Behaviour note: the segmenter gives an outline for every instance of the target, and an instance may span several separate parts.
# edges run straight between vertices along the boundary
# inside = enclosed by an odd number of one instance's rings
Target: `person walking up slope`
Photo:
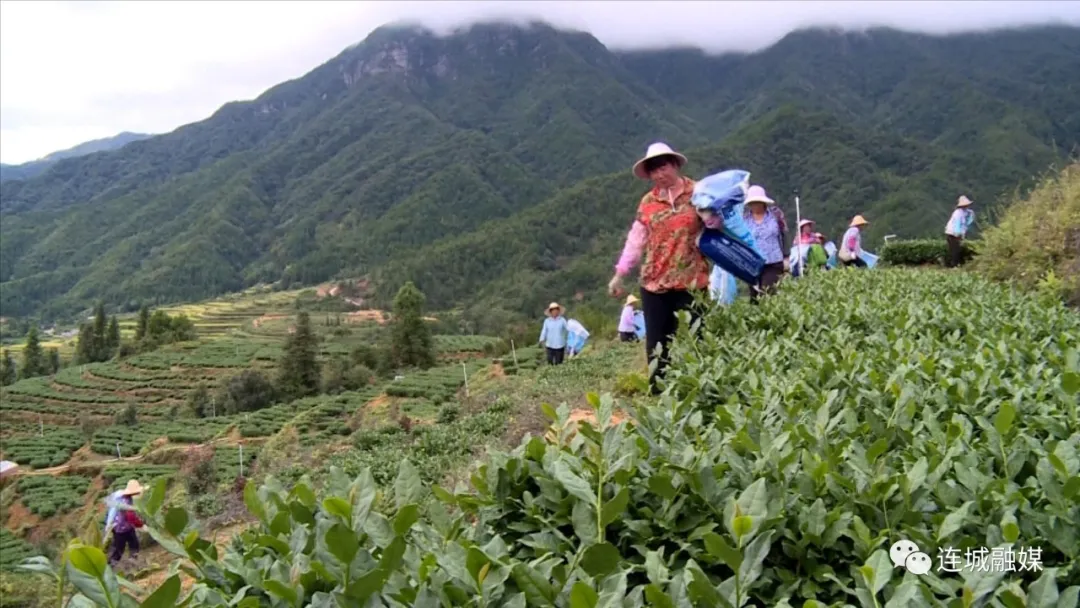
[[[567,320],[562,314],[562,308],[557,302],[552,302],[547,309],[548,318],[544,321],[539,339],[540,345],[546,347],[546,357],[548,365],[559,365],[563,363],[566,350],[569,331]]]
[[[974,212],[969,208],[974,203],[965,196],[960,196],[956,208],[952,214],[945,230],[948,246],[948,258],[945,265],[950,268],[958,267],[962,261],[962,242],[974,219]]]
[[[637,341],[637,329],[635,323],[635,305],[639,302],[638,298],[631,294],[627,296],[620,318],[618,329],[621,341],[626,342]]]
[[[662,377],[667,367],[668,347],[678,328],[677,312],[688,311],[693,319],[698,314],[693,305],[695,292],[708,293],[710,268],[708,261],[698,248],[697,239],[705,225],[691,202],[695,181],[680,174],[687,158],[663,143],[653,143],[648,148],[644,157],[633,166],[632,173],[640,179],[651,181],[653,186],[640,200],[613,277],[608,284],[608,293],[614,297],[621,297],[623,281],[640,260],[640,296],[645,325],[647,355],[651,365],[657,365],[649,375],[652,394],[661,394],[658,378]]]
[[[142,494],[143,488],[137,480],[131,479],[127,484],[125,488],[110,495],[106,502],[109,509],[106,519],[106,527],[104,537],[108,537],[110,530],[112,534],[112,540],[108,558],[109,565],[114,567],[122,557],[126,548],[134,558],[140,549],[136,530],[144,525],[133,507],[133,498]]]

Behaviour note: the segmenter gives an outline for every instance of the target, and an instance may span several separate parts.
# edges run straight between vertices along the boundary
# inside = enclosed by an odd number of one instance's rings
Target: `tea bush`
[[[927,239],[892,241],[883,246],[880,252],[881,263],[891,266],[919,266],[928,264],[943,265],[948,256],[948,245],[943,234],[940,239]],[[970,241],[964,240],[961,245],[962,261],[966,262],[974,257],[977,248]]]
[[[34,555],[35,552],[30,544],[15,535],[6,528],[0,528],[0,570],[11,570],[24,560]]]
[[[20,478],[17,484],[17,489],[22,502],[31,512],[40,517],[45,518],[64,513],[81,506],[85,495],[91,482],[91,478],[75,475],[54,477],[45,475]]]
[[[1032,290],[1049,275],[1059,278],[1055,295],[1074,306],[1080,306],[1080,163],[1074,162],[1059,173],[1047,176],[1028,197],[1016,200],[1005,209],[998,224],[983,231],[980,254],[975,267],[992,279],[1014,281]]]
[[[448,425],[356,435],[358,452],[339,455],[319,495],[305,478],[288,489],[270,477],[261,488],[251,481],[244,492],[245,504],[258,523],[224,549],[199,536],[198,525],[181,506],[164,509],[165,483],[159,482],[137,502],[153,537],[165,550],[194,563],[190,605],[314,606],[639,607],[996,607],[1076,608],[1080,588],[1080,402],[1080,315],[965,273],[882,271],[836,272],[789,284],[755,308],[744,302],[708,312],[694,340],[684,323],[672,351],[670,383],[661,399],[643,398],[628,407],[634,423],[610,424],[616,405],[610,397],[588,396],[599,424],[570,423],[570,407],[542,408],[554,424],[551,440],[528,436],[510,453],[493,452],[471,473],[469,488],[446,489],[425,484],[450,455],[460,458],[465,438],[498,431],[512,406],[508,403]],[[991,548],[1015,552],[1039,549],[1040,570],[944,572],[917,575],[892,566],[888,547],[904,538],[936,558],[941,549]],[[569,364],[540,373],[533,384],[565,382],[579,372]],[[579,369],[618,375],[603,355],[578,360]],[[93,561],[102,564],[99,588],[122,593],[96,552]],[[181,592],[178,577],[172,577],[158,592],[173,599]]]

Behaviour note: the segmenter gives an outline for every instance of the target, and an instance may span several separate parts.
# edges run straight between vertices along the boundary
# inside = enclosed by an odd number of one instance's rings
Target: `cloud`
[[[589,31],[612,49],[694,45],[713,52],[761,50],[792,30],[813,25],[838,26],[852,29],[883,25],[936,34],[1058,21],[1080,25],[1080,2],[886,2],[882,1],[822,2],[534,2],[343,2],[339,1],[211,2],[94,2],[79,0],[68,2],[0,2],[0,161],[23,162],[92,139],[127,131],[161,133],[208,116],[228,101],[254,98],[272,85],[301,75],[362,39],[377,26],[402,19],[417,20],[440,33],[482,19],[542,19],[555,25]]]

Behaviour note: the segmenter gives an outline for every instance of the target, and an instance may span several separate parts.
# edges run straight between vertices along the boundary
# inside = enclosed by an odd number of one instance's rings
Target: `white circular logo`
[[[916,551],[909,554],[906,559],[904,565],[906,570],[916,575],[922,575],[926,574],[931,570],[932,564],[931,557],[925,553],[920,551]]]
[[[905,540],[899,540],[890,547],[889,554],[891,560],[895,567],[905,567],[905,561],[909,555],[920,551],[919,547],[911,541]]]

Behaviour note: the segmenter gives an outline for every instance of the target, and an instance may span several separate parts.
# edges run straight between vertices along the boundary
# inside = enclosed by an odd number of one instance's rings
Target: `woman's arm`
[[[635,220],[627,236],[622,253],[615,268],[616,276],[625,277],[639,262],[643,251],[647,233],[646,227],[640,220]]]
[[[542,345],[545,341],[548,325],[547,320],[545,320],[542,326],[542,330],[539,339],[539,341]]]

